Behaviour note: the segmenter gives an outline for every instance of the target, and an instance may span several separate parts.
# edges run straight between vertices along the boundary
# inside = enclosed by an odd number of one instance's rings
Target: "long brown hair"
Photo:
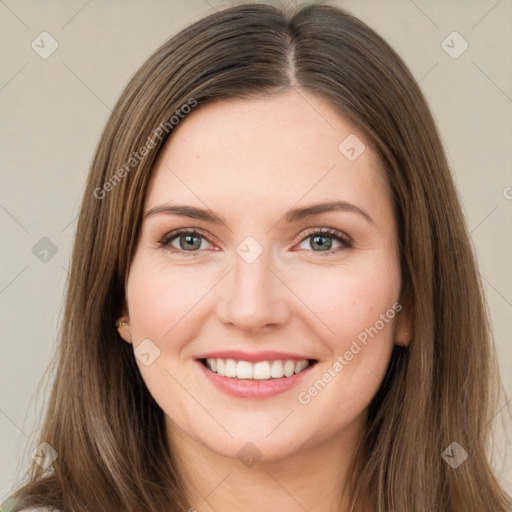
[[[48,443],[58,454],[50,473],[34,461],[29,478],[11,497],[16,511],[28,506],[45,505],[72,512],[101,511],[152,512],[187,511],[186,486],[166,438],[164,414],[149,393],[138,371],[131,345],[122,341],[114,328],[124,297],[125,277],[137,245],[146,190],[154,163],[167,138],[172,137],[173,117],[217,99],[250,98],[291,90],[305,90],[326,100],[361,131],[379,158],[396,212],[400,243],[403,303],[410,307],[415,336],[409,347],[395,347],[385,379],[370,406],[367,426],[350,478],[351,511],[357,511],[370,494],[376,511],[506,512],[512,501],[498,483],[488,461],[492,419],[496,412],[500,384],[486,306],[473,250],[454,183],[432,115],[416,81],[395,51],[367,25],[338,7],[318,3],[294,8],[263,4],[244,4],[222,10],[195,22],[165,43],[144,63],[125,88],[104,129],[90,169],[77,226],[54,380],[39,441]],[[455,441],[468,453],[468,459],[454,470],[440,454]]]

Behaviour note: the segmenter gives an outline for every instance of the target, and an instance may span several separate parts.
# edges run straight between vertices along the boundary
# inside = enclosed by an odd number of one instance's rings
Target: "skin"
[[[308,93],[296,91],[254,99],[229,100],[207,104],[189,114],[175,130],[156,163],[146,196],[144,212],[169,202],[211,209],[226,220],[226,226],[160,212],[144,218],[137,249],[127,278],[123,338],[135,347],[148,338],[161,353],[148,367],[136,360],[148,389],[166,415],[168,437],[190,485],[190,506],[202,511],[345,511],[350,503],[345,495],[340,505],[337,499],[354,451],[363,431],[367,408],[383,379],[394,344],[405,345],[412,334],[405,305],[308,404],[300,404],[297,394],[310,388],[350,347],[357,336],[400,300],[401,284],[396,220],[378,161],[362,135],[322,99]],[[195,357],[207,351],[232,349],[249,351],[274,350],[306,355],[319,361],[301,385],[279,395],[264,399],[234,398],[215,388],[199,369]],[[354,212],[336,211],[288,224],[281,218],[288,209],[340,199],[364,209],[373,222]],[[167,234],[179,228],[200,228],[209,238],[200,238],[192,252],[183,249],[187,241],[176,236],[172,242],[175,253],[157,243]],[[311,228],[331,228],[353,239],[353,248],[347,248],[331,237],[325,242],[333,244],[323,251],[307,231]],[[355,161],[349,161],[337,148],[349,134],[355,134],[367,147]],[[255,238],[264,252],[250,264],[236,253],[237,246],[248,236]],[[263,456],[252,468],[241,463],[236,453],[250,441]]]

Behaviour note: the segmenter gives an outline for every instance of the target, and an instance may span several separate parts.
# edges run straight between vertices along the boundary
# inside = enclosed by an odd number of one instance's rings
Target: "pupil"
[[[199,245],[195,244],[195,247],[193,247],[194,243],[190,241],[194,239],[194,238],[198,240],[199,240],[199,237],[195,235],[184,235],[184,236],[180,238],[186,238],[186,246],[181,248],[188,250],[196,248],[199,248],[200,244],[200,240],[199,242]],[[191,243],[193,245],[192,246],[187,244]]]
[[[330,238],[331,237],[321,236],[315,236],[314,239],[314,243],[318,245],[319,245],[320,248],[325,248],[326,246],[328,250],[331,247],[332,243],[328,243],[322,242],[318,243],[317,240],[329,240]]]

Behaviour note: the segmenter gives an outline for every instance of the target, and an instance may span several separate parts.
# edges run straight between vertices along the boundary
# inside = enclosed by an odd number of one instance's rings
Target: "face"
[[[139,369],[148,389],[166,415],[169,434],[231,458],[249,441],[268,459],[280,458],[362,429],[366,411],[386,371],[393,345],[405,343],[405,310],[400,303],[401,280],[396,221],[377,159],[360,134],[325,101],[310,94],[292,92],[258,99],[221,101],[202,106],[180,122],[156,163],[146,197],[142,230],[126,284],[125,340],[133,344]],[[316,205],[338,203],[338,208],[311,208]]]

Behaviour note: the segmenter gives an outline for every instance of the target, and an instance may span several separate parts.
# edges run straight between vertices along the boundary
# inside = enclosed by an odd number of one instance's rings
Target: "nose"
[[[292,293],[283,282],[284,278],[271,268],[272,262],[265,251],[254,261],[248,262],[235,253],[233,269],[224,277],[218,291],[217,313],[220,320],[226,325],[235,326],[239,329],[253,334],[261,330],[277,327],[286,323],[289,317],[291,308],[290,297]]]

